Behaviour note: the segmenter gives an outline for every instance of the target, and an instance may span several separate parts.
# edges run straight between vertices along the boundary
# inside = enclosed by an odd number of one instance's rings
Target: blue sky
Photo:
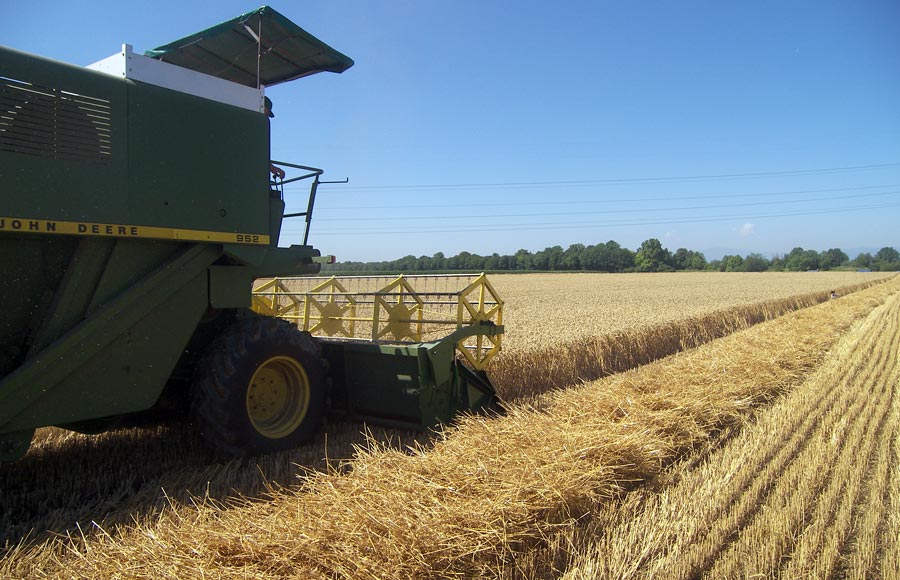
[[[366,1],[329,0],[272,4],[277,10],[357,62],[343,75],[325,73],[269,89],[275,105],[272,152],[277,159],[325,168],[325,179],[351,179],[348,184],[321,187],[310,242],[341,260],[374,260],[465,251],[483,254],[614,240],[633,249],[652,236],[674,251],[678,246],[705,251],[710,258],[729,252],[785,253],[795,246],[815,249],[900,247],[900,3],[889,1],[694,2]],[[77,64],[87,64],[114,53],[125,42],[142,52],[256,8],[259,4],[233,1],[70,2],[34,0],[7,4],[0,28],[1,44]],[[286,224],[281,244],[299,243],[303,223]],[[306,208],[306,190],[288,190],[289,211]]]

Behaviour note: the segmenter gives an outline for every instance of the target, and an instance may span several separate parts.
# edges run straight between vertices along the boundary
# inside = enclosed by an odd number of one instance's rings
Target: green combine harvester
[[[87,67],[73,66],[0,46],[0,329],[0,461],[14,460],[26,452],[36,428],[53,425],[85,433],[103,432],[150,413],[187,411],[203,438],[219,456],[244,456],[290,448],[316,434],[326,413],[424,430],[463,412],[496,409],[496,395],[483,369],[501,346],[502,301],[484,276],[377,279],[312,278],[330,258],[306,243],[322,169],[270,161],[270,107],[264,88],[323,71],[341,73],[354,63],[267,6],[141,55],[125,44],[117,54]],[[304,180],[311,184],[306,212],[285,215],[284,184]],[[304,245],[277,246],[284,218],[306,218]]]

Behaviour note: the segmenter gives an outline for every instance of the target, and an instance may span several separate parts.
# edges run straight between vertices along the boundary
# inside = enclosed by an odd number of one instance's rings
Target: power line
[[[812,193],[824,193],[900,187],[900,184],[886,184],[876,185],[772,192],[763,192],[731,194],[697,195],[670,195],[651,197],[639,197],[597,200],[515,201],[513,205],[520,206],[586,205],[618,203],[634,203],[650,201],[677,201],[707,199],[778,196]],[[380,209],[459,208],[461,203],[447,204],[429,204],[413,205],[405,203],[404,204],[376,205],[328,206],[320,207],[317,211],[339,211]],[[477,203],[466,203],[465,207],[469,208],[478,207],[507,207],[511,205],[509,201],[503,202]]]
[[[850,199],[900,194],[899,190],[886,192],[858,194],[795,200],[781,200],[726,204],[689,206],[663,207],[644,207],[632,209],[601,210],[589,211],[555,212],[504,214],[495,214],[483,217],[494,218],[541,217],[579,215],[637,213],[643,213],[663,211],[690,211],[716,209],[815,202],[843,200]],[[470,214],[459,216],[435,215],[421,216],[400,216],[329,218],[318,217],[316,221],[345,222],[372,221],[411,221],[434,220],[472,220],[474,216]]]
[[[641,178],[629,178],[582,180],[549,181],[500,182],[441,184],[351,186],[342,186],[338,191],[344,192],[386,190],[421,190],[444,189],[493,188],[500,189],[530,187],[602,185],[629,183],[645,183],[723,179],[766,177],[770,176],[811,175],[828,174],[895,167],[900,166],[900,162],[892,163],[862,165],[799,170],[777,171],[681,176],[672,176]]]
[[[567,222],[536,224],[516,224],[514,228],[509,224],[472,228],[467,225],[456,229],[412,228],[392,231],[374,230],[361,230],[316,232],[316,236],[392,235],[409,234],[415,235],[441,233],[484,233],[486,227],[493,231],[528,231],[570,229],[576,228],[580,229],[604,227],[631,227],[641,225],[661,225],[714,222],[799,216],[805,216],[900,207],[900,203],[845,207],[810,211],[799,211],[746,215],[714,216],[655,220],[649,219],[645,220],[635,219],[582,222]],[[283,233],[297,233],[297,231],[287,230]]]

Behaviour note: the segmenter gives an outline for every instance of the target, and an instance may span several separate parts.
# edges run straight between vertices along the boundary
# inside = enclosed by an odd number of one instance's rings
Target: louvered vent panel
[[[0,150],[55,159],[81,161],[103,164],[109,163],[112,154],[111,139],[111,105],[110,101],[53,88],[40,86],[7,78],[0,77]]]

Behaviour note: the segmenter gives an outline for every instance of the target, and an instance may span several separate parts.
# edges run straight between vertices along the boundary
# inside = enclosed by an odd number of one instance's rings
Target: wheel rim
[[[308,377],[302,365],[293,358],[285,356],[276,356],[267,360],[260,365],[252,376],[247,392],[246,403],[248,417],[256,431],[265,437],[275,439],[286,437],[292,433],[300,426],[308,411],[310,399],[310,385]]]

